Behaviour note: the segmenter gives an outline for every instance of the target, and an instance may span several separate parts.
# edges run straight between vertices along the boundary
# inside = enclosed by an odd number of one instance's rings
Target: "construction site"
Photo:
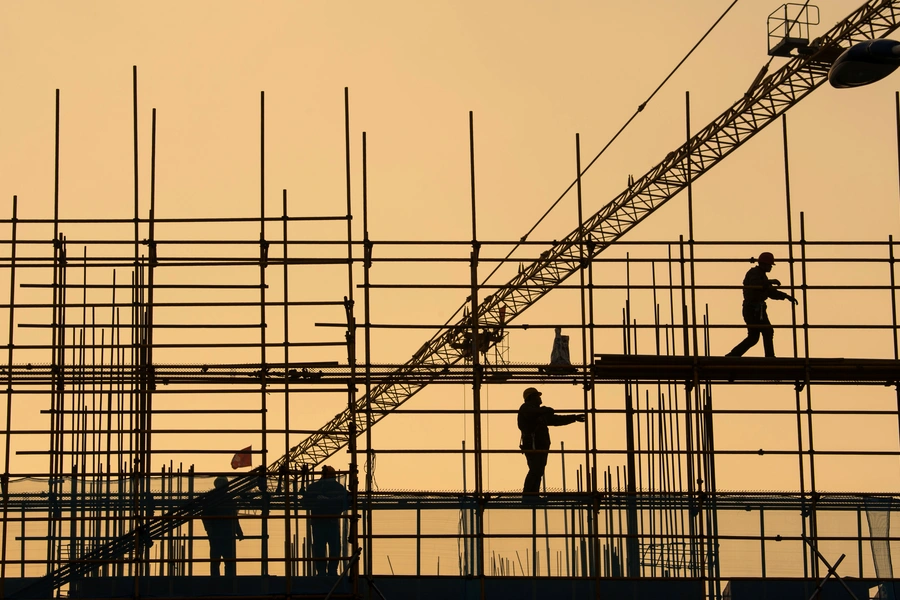
[[[258,196],[241,215],[170,215],[157,199],[157,112],[142,103],[138,66],[132,71],[134,193],[118,214],[81,219],[60,196],[61,89],[56,91],[53,203],[37,210],[32,199],[13,196],[0,203],[0,311],[5,318],[4,402],[0,598],[420,598],[424,599],[587,598],[670,599],[895,598],[891,514],[900,502],[900,348],[895,237],[850,240],[817,234],[816,215],[792,206],[791,108],[828,83],[839,57],[855,45],[891,37],[900,25],[900,0],[870,0],[827,29],[810,3],[784,5],[769,16],[768,62],[743,95],[708,124],[692,122],[691,93],[684,94],[684,139],[610,200],[582,190],[596,157],[574,135],[570,182],[547,213],[564,200],[568,227],[556,235],[487,239],[479,207],[477,114],[468,113],[468,172],[467,235],[457,239],[382,238],[369,231],[379,203],[371,198],[368,134],[355,128],[352,90],[343,89],[344,181],[334,182],[336,202],[291,197],[291,190],[267,188],[267,135],[280,125],[266,120],[267,94],[258,96]],[[746,175],[776,181],[781,193],[771,230],[737,239],[698,237],[694,183],[766,127],[777,169]],[[568,425],[554,428],[539,494],[522,494],[527,465],[515,419],[533,387]],[[775,288],[767,307],[774,331],[774,358],[760,341],[741,357],[728,354],[748,332],[741,310],[744,274],[756,264],[770,264]],[[900,94],[881,86],[893,109],[878,116],[899,146],[871,169],[893,173],[892,200],[900,207]],[[642,224],[678,214],[677,224],[641,239]],[[345,495],[335,508],[321,509],[324,480]],[[232,521],[240,523],[220,553],[215,524]],[[326,555],[320,539],[326,521],[337,528]],[[900,233],[898,207],[886,229]]]

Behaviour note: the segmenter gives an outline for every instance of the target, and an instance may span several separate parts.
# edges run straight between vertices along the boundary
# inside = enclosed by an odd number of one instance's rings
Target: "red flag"
[[[235,454],[231,461],[231,465],[232,469],[237,469],[252,466],[252,446],[248,446]]]

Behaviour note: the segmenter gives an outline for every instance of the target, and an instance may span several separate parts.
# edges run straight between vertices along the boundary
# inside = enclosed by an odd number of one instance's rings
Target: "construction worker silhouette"
[[[743,280],[743,306],[742,310],[743,318],[748,327],[747,337],[732,349],[726,356],[740,357],[757,343],[761,335],[763,339],[765,357],[775,357],[773,344],[774,332],[768,317],[766,299],[783,300],[788,300],[795,304],[799,302],[791,295],[776,289],[781,283],[776,279],[769,279],[767,275],[775,264],[775,260],[773,254],[769,252],[762,252],[757,259],[757,265],[749,269]]]
[[[540,483],[544,474],[551,442],[549,432],[549,426],[561,426],[585,421],[585,415],[568,415],[564,416],[556,415],[554,409],[548,406],[542,406],[541,393],[532,386],[523,391],[524,402],[520,407],[517,414],[517,422],[521,435],[520,448],[526,456],[528,470],[523,487],[523,502],[531,502],[539,500]]]
[[[225,577],[234,577],[236,573],[236,539],[242,540],[244,536],[237,515],[237,508],[233,499],[227,495],[228,477],[220,476],[215,479],[209,502],[202,512],[202,522],[206,531],[210,547],[210,575],[216,577],[220,576],[220,563],[225,562]]]
[[[348,506],[348,491],[337,479],[335,469],[325,464],[321,470],[321,478],[310,484],[302,491],[303,505],[309,512],[312,538],[312,549],[315,560],[316,575],[337,575],[338,559],[341,554],[341,522],[340,515],[345,512]]]

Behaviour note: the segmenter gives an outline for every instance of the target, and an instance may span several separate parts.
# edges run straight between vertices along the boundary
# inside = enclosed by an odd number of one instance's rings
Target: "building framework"
[[[93,249],[71,256],[73,244],[92,249],[91,241],[61,235],[56,245],[19,232],[52,224],[9,219],[10,357],[2,373],[7,379],[3,561],[4,583],[11,597],[47,594],[43,574],[59,572],[61,591],[90,597],[114,580],[116,595],[152,595],[168,584],[176,597],[208,573],[205,537],[198,520],[213,479],[227,471],[194,468],[193,461],[213,453],[223,466],[242,447],[222,441],[233,433],[252,440],[253,464],[272,451],[289,456],[298,438],[322,431],[293,425],[291,417],[330,396],[357,409],[359,397],[379,385],[429,385],[438,390],[502,387],[580,390],[586,420],[581,447],[553,449],[550,468],[559,463],[564,482],[537,505],[523,504],[520,491],[472,484],[473,465],[520,459],[516,447],[417,447],[376,437],[368,426],[393,413],[407,418],[460,417],[474,430],[475,407],[449,408],[439,401],[357,412],[362,443],[323,459],[340,466],[355,500],[346,520],[346,564],[357,593],[370,592],[366,576],[386,577],[388,586],[405,576],[478,577],[489,591],[496,577],[535,586],[534,577],[596,583],[595,591],[640,580],[718,598],[734,579],[756,594],[756,579],[774,581],[772,574],[815,583],[828,572],[814,552],[833,562],[844,554],[841,575],[866,581],[891,579],[889,515],[896,503],[895,485],[859,493],[830,493],[815,484],[819,472],[834,473],[833,459],[895,461],[900,452],[894,241],[846,243],[795,240],[794,287],[805,291],[796,323],[778,328],[797,350],[795,358],[727,358],[711,353],[712,340],[742,336],[742,324],[691,320],[691,297],[703,293],[740,294],[735,283],[691,280],[691,267],[742,269],[737,258],[687,259],[687,241],[622,243],[625,256],[596,258],[585,270],[624,267],[625,281],[572,285],[560,292],[583,296],[588,307],[605,293],[624,297],[621,320],[565,323],[564,329],[585,335],[588,362],[527,364],[510,361],[492,347],[478,348],[477,357],[440,368],[379,363],[371,340],[377,331],[410,327],[366,317],[355,325],[367,356],[362,360],[292,361],[293,352],[352,353],[354,308],[349,299],[293,300],[290,286],[239,283],[248,269],[271,281],[304,277],[305,270],[326,268],[346,274],[350,259],[295,256],[289,236],[269,236],[265,258],[198,257],[195,240],[172,240],[138,256],[138,272],[119,285],[120,272],[134,269],[132,259]],[[316,594],[307,518],[300,491],[315,476],[316,462],[295,466],[279,458],[271,468],[231,477],[246,532],[239,568],[240,576],[270,578],[270,593]],[[875,267],[871,281],[852,290],[882,295],[884,312],[872,324],[809,321],[802,310],[847,287],[804,277],[811,265],[849,263]],[[462,464],[445,490],[380,491],[374,481],[376,459],[389,464],[393,457],[428,459],[441,454]],[[721,465],[763,455],[793,474],[796,487],[786,492],[757,492],[716,485]],[[865,443],[834,449],[814,436],[832,417],[894,423],[894,436],[874,448]],[[863,334],[891,350],[885,358],[818,358],[809,340],[849,331]],[[795,421],[793,439],[773,448],[724,444],[714,433],[720,427],[732,435],[735,417],[765,428]],[[346,318],[346,323],[318,322],[321,331],[340,333],[321,342],[293,341],[291,311],[314,305]],[[351,251],[369,250],[362,293],[402,295],[397,283],[378,283],[380,242],[353,243]],[[795,399],[791,406],[713,404],[713,392],[728,398],[733,391]],[[560,323],[507,323],[488,332],[505,340],[530,331],[549,332]],[[165,273],[185,269],[220,273],[222,278],[167,285]],[[733,255],[734,242],[692,242],[705,255]],[[515,410],[482,408],[484,424],[513,420]],[[830,388],[852,389],[857,401],[836,406],[826,398]],[[207,318],[162,319],[168,308],[201,309]],[[238,360],[206,361],[151,358],[209,353]],[[31,243],[55,256],[20,258]],[[163,339],[163,333],[190,331],[178,342]],[[244,239],[248,252],[261,248],[258,239]],[[167,226],[162,218],[151,225],[161,237]],[[213,341],[225,329],[231,342]],[[192,250],[161,252],[181,244]],[[865,253],[840,253],[851,245]],[[811,257],[815,249],[835,258]],[[106,249],[112,237],[98,234]],[[564,478],[577,465],[575,481]]]
[[[61,219],[56,196],[52,218],[21,219],[13,197],[1,263],[8,315],[0,592],[3,597],[191,596],[202,590],[229,596],[407,596],[502,597],[553,589],[577,595],[706,598],[757,597],[765,586],[799,587],[808,598],[820,584],[862,594],[892,586],[890,514],[897,504],[896,460],[900,453],[900,399],[894,240],[820,240],[808,234],[802,212],[798,236],[790,229],[794,216],[786,189],[787,238],[765,244],[787,260],[789,283],[802,301],[777,335],[790,341],[792,356],[774,360],[717,358],[720,339],[740,336],[744,324],[710,319],[710,298],[737,298],[736,276],[760,242],[694,239],[692,183],[769,123],[783,123],[786,181],[789,173],[786,110],[824,82],[830,63],[846,44],[894,31],[900,3],[872,0],[770,76],[762,72],[745,96],[591,217],[582,214],[580,149],[575,184],[580,226],[562,240],[482,240],[477,233],[472,144],[472,239],[399,241],[369,239],[367,198],[351,199],[349,98],[346,105],[347,203],[331,216],[295,216],[285,190],[277,212],[265,188],[265,98],[262,94],[259,213],[231,218],[166,218],[155,205],[155,110],[150,200],[135,195],[133,218]],[[489,385],[577,389],[586,419],[579,446],[550,451],[564,479],[535,504],[524,504],[518,490],[489,485],[489,465],[523,462],[515,445],[492,446],[489,425],[511,420],[515,410],[491,408],[484,392]],[[343,521],[342,577],[336,581],[314,578],[309,518],[301,494],[325,460],[338,465],[351,500]],[[200,517],[213,500],[212,481],[225,473],[246,530],[235,580],[212,580]],[[450,448],[436,430],[433,443],[411,448],[403,439],[378,437],[376,424],[391,414],[417,420],[450,416],[463,420],[472,443]],[[378,490],[375,464],[408,459],[460,465],[445,490]],[[378,317],[379,296],[401,305],[421,293],[458,293],[466,302],[445,323],[385,322]],[[576,332],[581,356],[568,361],[525,364],[509,359],[517,336],[556,329]],[[687,194],[688,232],[677,239],[647,243],[622,237],[681,191]],[[792,489],[782,492],[742,490],[734,473],[758,458],[789,476]],[[810,311],[846,292],[878,298],[866,319],[818,318]],[[519,316],[551,292],[575,299],[576,319],[522,323]],[[835,472],[874,464],[882,468],[885,488],[829,492]],[[435,332],[406,362],[383,361],[383,337],[410,330]],[[832,348],[848,335],[858,335],[874,349],[868,358],[824,358],[816,347]],[[409,281],[395,275],[412,266],[450,265],[459,276],[448,281]],[[405,404],[426,389],[466,389],[472,403],[459,408],[438,400]],[[790,432],[770,447],[752,447],[740,439],[741,428]],[[195,466],[239,454],[262,466],[244,473]],[[835,419],[871,429],[870,439],[832,439]],[[850,285],[833,273],[849,265],[866,274]],[[833,389],[852,389],[855,402],[832,402]],[[308,415],[330,412],[323,427],[308,427]],[[297,293],[298,282],[316,281],[315,291]],[[362,134],[362,177],[366,181],[366,139]]]

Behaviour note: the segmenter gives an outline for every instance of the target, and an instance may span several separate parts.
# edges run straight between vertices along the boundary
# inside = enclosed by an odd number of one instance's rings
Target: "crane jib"
[[[826,81],[831,64],[843,48],[866,40],[885,37],[900,26],[900,0],[870,0],[811,44],[812,52],[791,58],[783,67],[757,80],[741,98],[710,123],[585,221],[483,302],[478,308],[477,323],[487,326],[508,323],[581,268],[585,261],[594,258],[651,214]],[[454,347],[453,341],[472,328],[472,317],[468,316],[438,331],[398,372],[397,384],[382,384],[357,401],[357,413],[364,413],[357,421],[357,435],[365,432],[364,414],[369,403],[377,413],[376,422],[425,387],[428,383],[402,384],[400,375],[404,369],[418,370],[443,365],[452,365],[467,357],[465,350]],[[275,473],[287,462],[294,468],[317,465],[346,445],[350,412],[348,408],[269,467]]]

